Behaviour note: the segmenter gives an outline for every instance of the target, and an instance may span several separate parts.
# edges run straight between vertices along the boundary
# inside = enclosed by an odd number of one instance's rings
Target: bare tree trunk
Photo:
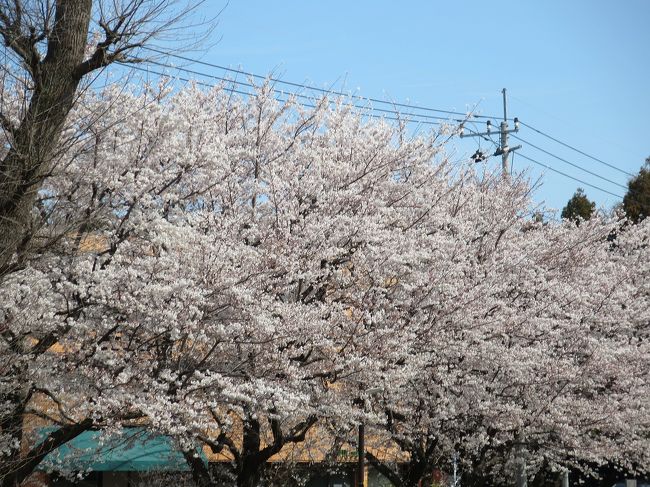
[[[299,443],[304,441],[307,433],[316,422],[316,416],[310,416],[292,427],[288,432],[283,432],[280,422],[276,419],[268,418],[269,425],[273,435],[273,442],[263,447],[261,435],[262,431],[260,420],[248,414],[242,421],[242,442],[240,448],[236,446],[235,442],[224,433],[214,440],[206,438],[201,439],[216,453],[226,447],[234,457],[231,470],[237,487],[255,487],[260,485],[270,458],[281,451],[284,446],[290,443]],[[193,476],[199,486],[212,485],[200,482],[216,482],[215,486],[223,484],[210,477],[203,464],[185,455],[192,472]]]
[[[237,477],[237,487],[257,487],[261,479],[262,472],[264,465],[260,465],[255,463],[248,464],[248,466],[245,461],[242,468]]]
[[[183,452],[184,456],[190,467],[194,483],[198,487],[209,487],[214,484],[208,468],[201,458],[197,457],[194,452]]]
[[[237,480],[237,487],[255,487],[259,484],[267,458],[260,456],[261,444],[261,427],[260,422],[256,419],[248,418],[243,423],[243,436],[241,460],[240,465],[238,465]]]
[[[203,0],[186,0],[187,7],[173,8],[176,0],[131,0],[123,2],[102,2],[105,9],[92,9],[101,2],[90,0],[0,0],[0,40],[6,49],[1,70],[25,90],[23,110],[13,118],[5,112],[5,102],[0,106],[0,131],[4,131],[6,145],[0,160],[0,283],[7,274],[22,267],[24,260],[36,246],[31,240],[40,225],[34,225],[36,199],[43,182],[51,173],[62,145],[60,140],[68,115],[76,103],[83,77],[116,61],[133,61],[127,55],[166,31],[176,32],[183,17],[189,15]],[[28,365],[35,356],[43,353],[68,331],[65,327],[47,335],[29,349],[14,351],[25,359],[16,366],[2,370],[2,383],[26,385],[2,397],[11,402],[11,410],[0,415],[0,430],[11,433],[18,442],[22,441],[24,413],[30,399],[31,383],[25,379]],[[65,425],[23,458],[17,448],[8,460],[0,464],[0,486],[17,485],[31,473],[45,455],[81,432],[77,427],[90,428],[87,420],[77,425]],[[103,35],[92,52],[86,53],[91,16],[94,12]],[[0,332],[11,347],[22,346],[22,338],[0,323]]]
[[[16,52],[30,74],[33,82],[33,90],[29,105],[17,127],[7,127],[9,122],[3,117],[5,131],[9,129],[11,145],[8,152],[0,164],[0,278],[10,271],[14,254],[29,242],[28,235],[36,196],[44,177],[48,173],[51,160],[67,116],[72,107],[80,79],[75,70],[83,60],[92,6],[92,0],[57,0],[54,25],[49,37],[47,52],[42,60],[33,37],[27,37],[21,31],[19,11],[14,13],[12,22],[7,12],[1,12],[2,27],[0,31],[6,44]],[[40,445],[34,448],[23,462],[19,457],[19,451],[11,459],[12,470],[0,469],[2,487],[18,485],[32,473],[34,469],[48,453],[90,427],[89,422],[85,421],[77,425],[64,426]],[[22,412],[28,399],[16,401],[19,408],[15,414],[0,419],[2,423],[10,422],[21,438],[23,416]],[[13,372],[21,375],[23,369]],[[19,8],[21,1],[15,4]]]
[[[24,240],[31,218],[31,212],[38,189],[49,170],[49,165],[66,118],[72,107],[81,77],[77,67],[83,62],[92,6],[92,0],[57,0],[54,27],[48,41],[48,47],[46,57],[42,61],[34,44],[27,38],[16,38],[15,43],[24,40],[24,45],[19,54],[31,73],[34,86],[29,106],[19,125],[12,133],[13,142],[9,151],[0,164],[0,276],[6,272],[14,254]]]

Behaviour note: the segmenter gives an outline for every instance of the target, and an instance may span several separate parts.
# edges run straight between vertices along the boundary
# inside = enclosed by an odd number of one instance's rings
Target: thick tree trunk
[[[241,449],[238,449],[233,441],[224,441],[223,443],[210,445],[214,452],[219,451],[226,443],[234,458],[232,472],[237,487],[256,487],[260,485],[270,458],[279,452],[288,441],[292,443],[303,441],[307,431],[315,423],[315,419],[308,419],[293,429],[288,436],[282,433],[279,423],[269,420],[273,431],[273,443],[263,446],[261,439],[261,426],[259,421],[249,416],[242,423],[242,440]],[[186,456],[196,483],[201,487],[208,485],[223,485],[214,479],[209,480],[214,483],[207,484],[205,468]]]
[[[32,213],[36,196],[44,178],[50,169],[50,164],[67,116],[73,106],[80,79],[76,72],[78,65],[83,61],[93,0],[57,0],[54,25],[47,38],[47,52],[43,60],[30,40],[21,43],[17,50],[32,78],[33,90],[29,105],[17,127],[11,131],[10,148],[0,164],[0,278],[9,271],[16,251],[28,244]],[[62,427],[38,447],[34,448],[25,459],[13,458],[0,468],[0,480],[3,487],[18,485],[29,476],[44,457],[59,446],[89,428],[88,420],[77,425]],[[23,418],[21,414],[14,418],[2,418],[2,422],[12,421],[19,440],[21,436]]]
[[[261,444],[261,425],[257,419],[248,418],[243,424],[243,433],[242,452],[237,474],[237,487],[255,487],[259,484],[266,462],[266,458],[260,456]]]
[[[196,452],[192,451],[193,452],[182,452],[190,468],[194,482],[197,487],[209,487],[216,485],[211,476],[208,467],[204,462],[202,458],[196,456]]]
[[[31,219],[31,213],[37,193],[47,173],[66,118],[73,105],[80,80],[77,67],[83,61],[93,0],[57,0],[54,28],[49,37],[47,53],[42,62],[34,53],[29,70],[33,78],[34,91],[28,108],[15,131],[9,151],[0,164],[0,277],[6,271],[18,247],[24,242]]]
[[[260,464],[251,462],[247,465],[245,460],[242,468],[237,477],[237,487],[256,487],[259,485],[265,464]]]

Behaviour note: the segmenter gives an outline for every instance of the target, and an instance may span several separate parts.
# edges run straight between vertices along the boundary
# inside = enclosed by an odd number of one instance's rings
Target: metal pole
[[[527,487],[526,464],[525,460],[522,456],[517,459],[516,483],[516,487]]]
[[[510,173],[509,168],[509,151],[507,150],[508,142],[507,132],[508,126],[507,122],[501,122],[500,127],[501,134],[500,135],[500,141],[502,153],[502,173],[504,177],[508,177]]]
[[[518,444],[515,451],[515,470],[515,479],[516,487],[527,487],[526,462],[523,449],[523,436],[520,432],[517,436],[517,442]]]
[[[515,116],[514,121],[514,129],[508,129],[507,114],[507,102],[506,89],[502,88],[503,100],[503,111],[504,119],[500,124],[500,144],[493,156],[502,155],[502,174],[504,178],[509,178],[510,174],[510,169],[509,154],[521,148],[521,144],[510,148],[508,142],[508,134],[511,132],[518,132],[519,128],[519,121]],[[491,129],[492,126],[490,121],[487,121],[488,126],[486,132],[477,132],[473,131],[469,134],[464,134],[462,123],[460,130],[460,138],[471,137],[481,137],[487,140],[487,137],[491,137],[492,134]]]
[[[500,141],[502,153],[502,173],[504,177],[508,177],[510,174],[509,161],[508,138],[507,110],[507,103],[506,88],[503,88],[502,92],[503,96],[503,109],[504,119],[500,126]]]
[[[363,422],[359,424],[358,431],[358,454],[357,477],[357,487],[365,487],[365,426]]]
[[[569,472],[568,470],[564,470],[562,476],[562,487],[569,487]]]

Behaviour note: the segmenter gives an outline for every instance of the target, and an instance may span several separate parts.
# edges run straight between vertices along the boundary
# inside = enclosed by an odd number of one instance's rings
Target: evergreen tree
[[[587,220],[591,217],[595,210],[595,203],[588,199],[582,188],[578,188],[567,204],[563,209],[561,214],[562,218],[571,220],[577,223],[581,220]]]
[[[628,182],[628,190],[623,199],[623,207],[627,215],[633,222],[637,223],[650,215],[650,157],[646,158],[644,166],[640,169],[639,174]]]

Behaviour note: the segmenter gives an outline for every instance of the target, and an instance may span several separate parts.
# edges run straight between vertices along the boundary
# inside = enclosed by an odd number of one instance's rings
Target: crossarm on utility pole
[[[508,129],[507,108],[507,101],[506,90],[504,87],[502,91],[503,97],[503,111],[504,117],[499,127],[500,142],[499,146],[493,155],[496,156],[501,155],[502,159],[502,173],[504,177],[509,177],[510,173],[509,154],[521,148],[521,144],[510,148],[508,142],[508,135],[519,131],[519,121],[516,117],[514,120],[514,129]],[[461,124],[460,138],[473,137],[481,137],[485,138],[492,135],[491,129],[492,125],[488,119],[487,126],[488,128],[486,132],[474,132],[470,134],[465,134],[462,130],[462,126]]]

